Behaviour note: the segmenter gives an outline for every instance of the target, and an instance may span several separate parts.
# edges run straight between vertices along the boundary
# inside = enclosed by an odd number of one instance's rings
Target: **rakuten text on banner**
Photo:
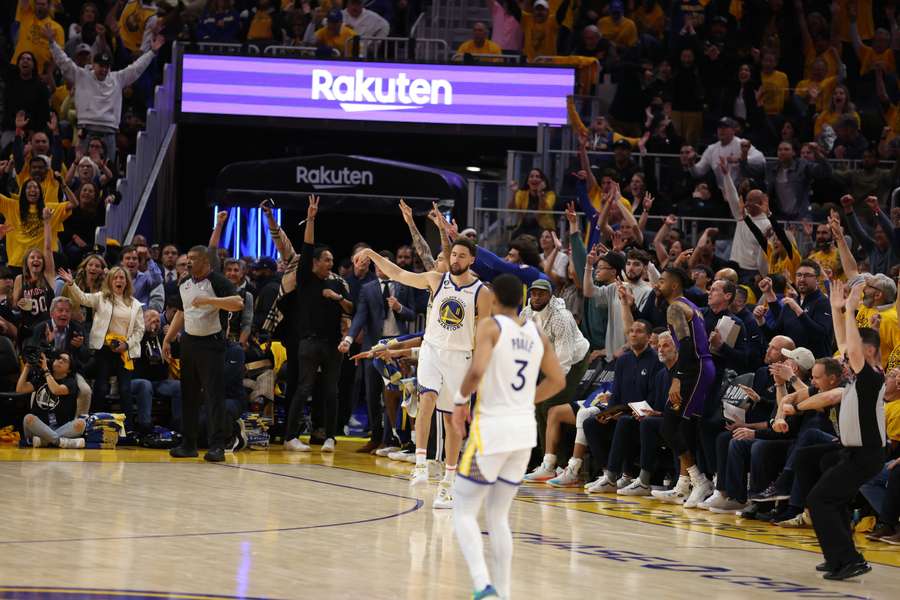
[[[198,114],[446,124],[533,127],[539,124],[562,125],[566,124],[566,96],[573,93],[575,76],[572,68],[513,67],[362,62],[196,55],[183,57],[181,112]]]

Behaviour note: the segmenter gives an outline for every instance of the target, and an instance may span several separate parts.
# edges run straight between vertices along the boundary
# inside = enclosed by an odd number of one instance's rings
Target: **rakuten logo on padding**
[[[311,100],[338,101],[345,112],[362,112],[419,109],[426,105],[452,105],[453,88],[449,81],[442,79],[409,79],[403,71],[395,77],[366,77],[363,69],[356,69],[354,76],[345,75],[334,77],[327,69],[313,69]]]
[[[374,185],[374,174],[367,170],[353,170],[346,167],[342,169],[327,169],[324,165],[317,168],[309,168],[300,165],[296,169],[296,182],[311,185],[315,189],[329,189],[365,185]]]

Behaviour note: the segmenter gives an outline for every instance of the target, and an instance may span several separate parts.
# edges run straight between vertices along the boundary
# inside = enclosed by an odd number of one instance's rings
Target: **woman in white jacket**
[[[86,293],[75,284],[71,272],[60,269],[59,275],[65,282],[65,293],[83,306],[88,306],[94,309],[93,321],[89,338],[89,346],[94,352],[96,370],[93,391],[94,402],[102,402],[108,397],[110,375],[117,377],[120,401],[128,423],[141,431],[150,427],[150,423],[135,423],[137,412],[131,394],[131,383],[134,366],[132,360],[140,357],[144,326],[142,303],[133,298],[132,281],[127,271],[121,267],[113,267],[107,274],[100,292]]]

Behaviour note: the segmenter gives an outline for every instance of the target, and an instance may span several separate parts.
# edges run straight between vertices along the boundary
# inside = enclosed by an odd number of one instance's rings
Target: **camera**
[[[52,364],[54,357],[53,347],[48,344],[41,344],[39,345],[28,345],[23,348],[22,355],[23,360],[29,368],[29,378],[33,383],[38,382],[36,388],[44,382],[41,374],[43,370],[42,364],[42,356],[46,356],[48,365]]]

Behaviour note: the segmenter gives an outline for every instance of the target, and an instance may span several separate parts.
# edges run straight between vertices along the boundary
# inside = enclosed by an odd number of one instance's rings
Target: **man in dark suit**
[[[388,278],[386,274],[376,267],[377,279],[361,286],[358,305],[348,333],[339,346],[339,350],[344,353],[348,352],[353,341],[360,332],[364,332],[361,351],[368,351],[382,339],[395,337],[409,333],[409,324],[415,320],[415,290]],[[364,375],[371,435],[370,441],[358,451],[372,453],[384,444],[399,446],[399,442],[394,439],[394,418],[400,397],[395,393],[385,393],[385,404],[389,424],[392,430],[389,436],[385,435],[382,419],[381,395],[384,390],[383,379],[370,360],[364,360]],[[385,250],[380,254],[393,262],[394,256],[392,252]]]
[[[83,330],[80,323],[71,320],[71,302],[68,297],[58,296],[51,302],[50,319],[42,322],[35,326],[32,336],[25,346],[50,347],[56,352],[66,352],[73,358],[77,381],[79,389],[77,400],[77,415],[88,414],[91,400],[91,389],[80,372],[90,357]]]

